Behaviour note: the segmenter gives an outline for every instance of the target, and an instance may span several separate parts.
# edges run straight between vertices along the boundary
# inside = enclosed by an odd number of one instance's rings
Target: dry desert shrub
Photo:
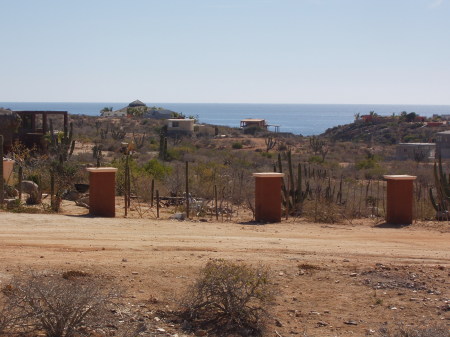
[[[82,336],[88,334],[88,330],[104,323],[109,313],[107,306],[116,295],[107,291],[101,283],[89,277],[76,277],[64,278],[59,275],[54,276],[42,275],[32,275],[31,277],[16,279],[3,290],[8,304],[14,307],[20,315],[15,317],[19,319],[19,326],[30,332],[45,331],[47,337],[65,337]]]
[[[7,302],[4,297],[0,297],[0,336],[5,336],[7,332],[8,329],[16,323],[19,316],[19,311],[18,313],[14,306]],[[3,289],[3,291],[9,291],[4,289]]]
[[[379,337],[384,337],[450,337],[450,329],[442,325],[434,325],[425,327],[421,326],[417,327],[405,327],[401,325],[396,329],[391,330],[384,328],[380,329]]]
[[[184,314],[185,319],[190,322],[192,326],[212,330],[219,335],[261,336],[264,330],[269,309],[274,300],[275,294],[275,289],[270,276],[269,270],[263,266],[253,267],[247,264],[231,262],[232,261],[220,260],[211,260],[202,268],[198,277],[194,284],[190,287],[188,295],[184,302],[185,309]]]

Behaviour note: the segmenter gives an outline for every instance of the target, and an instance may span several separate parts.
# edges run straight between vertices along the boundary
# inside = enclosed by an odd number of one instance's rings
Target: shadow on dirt
[[[410,224],[394,224],[383,222],[385,223],[381,223],[373,226],[376,228],[387,228],[398,229],[410,226]]]

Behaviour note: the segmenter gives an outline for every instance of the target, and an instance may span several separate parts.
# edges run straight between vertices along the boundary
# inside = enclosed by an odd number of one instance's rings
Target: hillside
[[[376,144],[390,145],[403,142],[433,142],[437,132],[449,130],[450,126],[446,125],[434,127],[428,126],[424,123],[420,122],[407,122],[397,118],[381,118],[377,120],[371,121],[356,120],[352,123],[344,125],[340,125],[326,130],[326,132],[320,135],[334,142],[344,141],[361,142],[372,142]]]

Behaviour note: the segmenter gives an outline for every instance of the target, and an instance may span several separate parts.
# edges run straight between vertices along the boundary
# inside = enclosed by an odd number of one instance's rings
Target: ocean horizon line
[[[298,103],[284,102],[280,103],[274,102],[167,102],[155,102],[140,100],[144,102],[149,102],[153,104],[218,104],[222,104],[224,105],[228,104],[233,105],[237,104],[244,105],[328,105],[326,106],[335,105],[341,105],[358,106],[362,105],[385,106],[450,106],[450,103],[446,104],[438,104],[416,103]],[[0,101],[0,104],[8,103],[17,104],[49,103],[62,104],[75,104],[79,103],[94,104],[106,103],[115,104],[128,104],[124,101]]]
[[[343,104],[273,103],[180,103],[158,102],[146,102],[147,107],[157,106],[180,113],[186,116],[194,116],[199,122],[214,125],[233,127],[239,127],[241,119],[250,118],[265,119],[270,125],[280,125],[279,131],[308,136],[320,134],[333,127],[350,123],[354,121],[356,115],[368,114],[372,111],[382,116],[402,113],[403,111],[416,113],[422,116],[431,117],[435,114],[450,114],[450,105],[422,105],[390,104]],[[22,110],[53,110],[66,111],[74,115],[100,116],[100,111],[105,107],[111,107],[116,110],[126,107],[131,102],[0,102],[0,107],[7,108],[18,111]]]

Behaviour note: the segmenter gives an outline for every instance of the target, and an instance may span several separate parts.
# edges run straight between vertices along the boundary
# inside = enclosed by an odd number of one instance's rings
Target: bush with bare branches
[[[379,336],[382,337],[450,337],[450,329],[442,325],[425,326],[412,327],[414,326],[409,327],[405,327],[401,324],[398,328],[393,330],[385,328],[380,329]]]
[[[3,291],[9,303],[14,305],[21,314],[21,326],[36,331],[43,330],[48,337],[65,337],[82,336],[88,334],[87,328],[94,328],[104,321],[107,316],[107,306],[116,295],[105,290],[99,282],[89,277],[80,276],[65,278],[59,275],[55,276],[41,275],[33,275],[26,279],[16,279]]]
[[[185,308],[184,312],[185,318],[195,326],[202,326],[219,334],[230,334],[244,336],[258,336],[262,335],[268,315],[268,309],[273,302],[275,296],[274,285],[271,280],[269,270],[263,266],[253,267],[246,264],[222,260],[211,260],[201,270],[199,276],[190,289],[187,297],[184,302]]]

